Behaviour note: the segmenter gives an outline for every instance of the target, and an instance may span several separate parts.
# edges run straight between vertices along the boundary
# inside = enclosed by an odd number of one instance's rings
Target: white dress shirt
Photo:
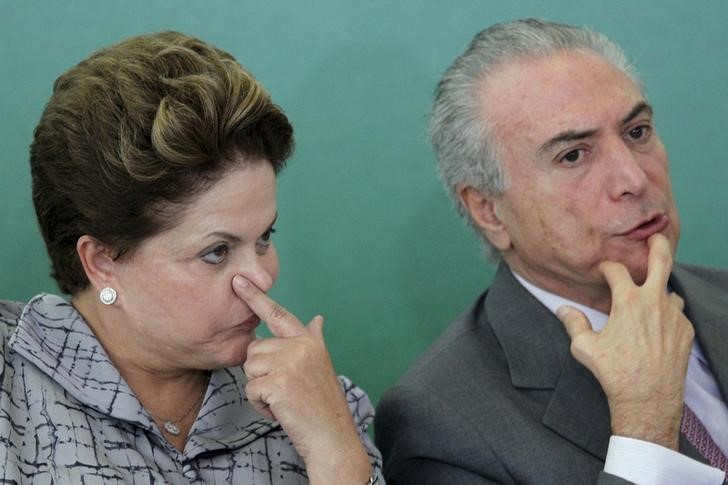
[[[608,473],[641,485],[662,484],[722,484],[725,479],[725,472],[699,462],[668,448],[650,442],[614,435],[610,439],[604,470]],[[728,455],[728,407],[721,397],[717,384],[706,359],[696,339],[689,358],[685,389],[685,402],[691,408],[723,453]],[[594,331],[600,331],[607,323],[608,315],[537,287],[513,271],[517,280],[537,299],[553,313],[564,304],[575,308],[585,313]]]

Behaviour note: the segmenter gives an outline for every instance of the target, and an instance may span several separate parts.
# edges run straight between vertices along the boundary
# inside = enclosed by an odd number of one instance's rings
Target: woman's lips
[[[253,315],[244,321],[239,325],[249,331],[252,331],[256,329],[260,323],[260,319],[257,315]]]
[[[665,229],[669,223],[669,218],[664,214],[659,214],[638,225],[624,233],[622,235],[632,240],[641,241],[648,238],[652,235]]]

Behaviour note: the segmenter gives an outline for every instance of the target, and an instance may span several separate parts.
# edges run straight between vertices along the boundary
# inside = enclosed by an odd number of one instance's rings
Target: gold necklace
[[[158,422],[163,422],[163,430],[174,436],[178,436],[180,432],[178,425],[181,421],[185,419],[200,402],[204,398],[209,382],[210,375],[208,372],[201,394],[182,416],[173,420],[164,420],[154,415],[148,411],[154,420]]]

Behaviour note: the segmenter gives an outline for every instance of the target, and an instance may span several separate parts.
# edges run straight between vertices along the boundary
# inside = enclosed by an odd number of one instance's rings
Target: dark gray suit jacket
[[[473,307],[458,319],[380,401],[375,422],[376,441],[384,456],[386,481],[391,485],[458,484],[623,484],[628,482],[602,472],[610,435],[610,415],[605,395],[593,375],[572,357],[569,350],[570,340],[559,320],[525,289],[502,263],[491,286],[475,303]],[[726,401],[728,386],[728,272],[676,265],[670,280],[672,288],[686,300],[685,312],[695,326],[697,336]],[[705,462],[685,438],[681,437],[681,452]]]

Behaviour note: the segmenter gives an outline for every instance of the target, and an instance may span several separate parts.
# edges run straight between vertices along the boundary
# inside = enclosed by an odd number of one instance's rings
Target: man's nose
[[[611,197],[617,200],[626,197],[639,197],[643,195],[649,183],[647,175],[642,164],[646,162],[633,152],[624,140],[620,139],[611,143],[608,151],[609,161],[609,172],[608,176],[610,193]]]

